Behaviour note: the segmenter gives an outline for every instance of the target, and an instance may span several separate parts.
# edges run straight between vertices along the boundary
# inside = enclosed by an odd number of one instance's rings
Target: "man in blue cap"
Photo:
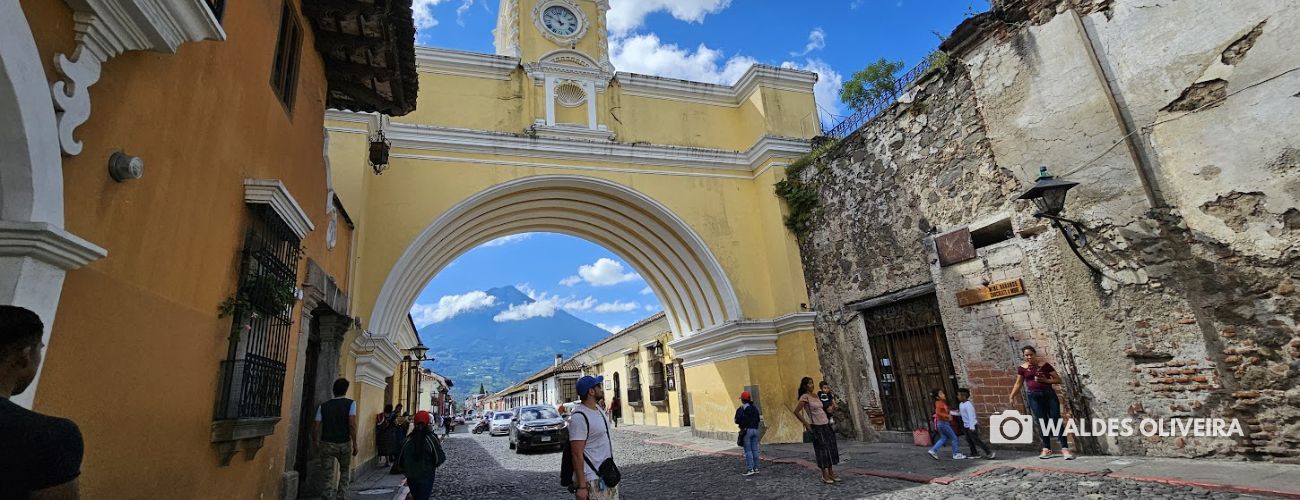
[[[606,461],[613,461],[612,445],[609,432],[610,426],[603,409],[598,402],[604,399],[603,376],[588,376],[581,377],[576,383],[577,393],[581,399],[582,404],[575,407],[570,421],[569,434],[571,457],[574,471],[583,471],[574,482],[576,488],[575,495],[578,500],[615,500],[619,498],[617,485],[607,485],[598,472]]]

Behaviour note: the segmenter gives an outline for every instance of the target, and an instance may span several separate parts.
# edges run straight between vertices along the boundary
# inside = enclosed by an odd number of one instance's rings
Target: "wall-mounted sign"
[[[969,228],[964,227],[935,237],[935,242],[940,266],[944,267],[975,258],[976,254]]]
[[[1025,293],[1022,279],[1017,279],[998,282],[986,286],[958,291],[956,295],[959,307],[964,307],[1009,297],[1021,295]]]

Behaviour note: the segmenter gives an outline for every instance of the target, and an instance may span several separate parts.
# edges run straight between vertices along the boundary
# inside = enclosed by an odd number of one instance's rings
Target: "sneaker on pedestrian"
[[[1041,459],[1049,459],[1055,456],[1051,449],[1045,448],[1041,450],[1039,457]]]
[[[752,472],[754,474],[758,474],[759,472],[759,470],[757,469],[753,469]]]
[[[991,451],[983,457],[987,459],[991,460],[996,458],[996,452]]]
[[[927,450],[927,452],[933,459],[938,460],[939,460],[939,458],[936,452],[932,450]]]
[[[1063,448],[1062,451],[1063,457],[1064,455],[1065,460],[1073,460],[1076,458],[1074,454],[1067,448]]]
[[[963,460],[968,458],[967,456],[961,453],[957,453],[952,456],[953,460]]]
[[[751,469],[752,470],[748,470],[742,474],[745,476],[751,476],[755,474],[757,472],[755,471]]]

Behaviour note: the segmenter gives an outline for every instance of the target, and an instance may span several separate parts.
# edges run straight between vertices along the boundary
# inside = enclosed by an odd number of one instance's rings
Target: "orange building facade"
[[[217,0],[2,0],[0,8],[0,140],[6,159],[0,161],[0,279],[4,301],[34,309],[47,323],[45,359],[37,382],[15,401],[38,412],[72,419],[80,426],[86,446],[80,485],[84,498],[260,498],[297,496],[312,465],[304,450],[310,417],[337,375],[352,378],[344,358],[357,354],[343,343],[362,334],[348,301],[353,225],[331,185],[323,121],[327,106],[399,115],[411,111],[414,101],[413,31],[408,2],[334,2],[331,12],[298,0],[221,1]],[[379,34],[360,22],[380,7],[394,11],[399,28]],[[361,53],[363,64],[342,64]],[[353,399],[363,384],[353,381]]]

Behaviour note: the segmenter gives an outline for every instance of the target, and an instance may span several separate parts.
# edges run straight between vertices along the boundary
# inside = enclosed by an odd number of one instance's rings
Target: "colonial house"
[[[339,1],[260,0],[236,2],[217,0],[23,0],[0,2],[0,234],[0,301],[36,310],[47,326],[43,367],[36,382],[15,403],[78,422],[86,443],[80,486],[86,498],[256,498],[297,496],[308,464],[306,431],[314,406],[328,397],[332,380],[340,375],[354,381],[348,396],[358,399],[368,385],[381,394],[401,349],[386,332],[366,333],[352,306],[357,223],[332,184],[323,121],[328,107],[400,116],[414,110],[417,84],[409,0]],[[362,411],[379,412],[373,401]]]

